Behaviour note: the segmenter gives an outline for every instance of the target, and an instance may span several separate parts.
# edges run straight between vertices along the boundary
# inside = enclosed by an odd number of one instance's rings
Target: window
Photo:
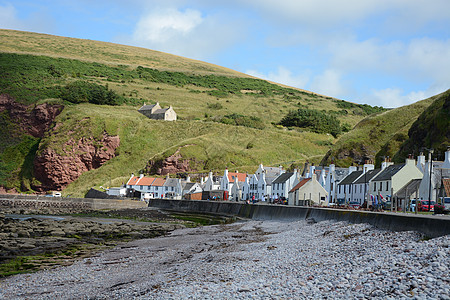
[[[376,189],[376,182],[374,182],[374,188],[373,190],[375,193]]]
[[[381,192],[382,188],[382,183],[384,182],[380,182],[380,186],[379,189]]]
[[[168,191],[168,187],[166,185],[165,190],[166,191]]]
[[[388,191],[389,183],[390,182],[386,182],[386,191]]]

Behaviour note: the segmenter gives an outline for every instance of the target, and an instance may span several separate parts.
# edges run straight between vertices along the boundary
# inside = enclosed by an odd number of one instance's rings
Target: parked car
[[[445,208],[445,210],[450,210],[450,197],[444,197],[443,201]]]
[[[435,201],[431,201],[431,206],[429,200],[422,200],[420,201],[419,202],[418,211],[434,211],[434,209]]]
[[[410,200],[410,206],[409,204],[410,210],[411,212],[415,212],[416,206],[416,201],[417,200],[414,199]]]

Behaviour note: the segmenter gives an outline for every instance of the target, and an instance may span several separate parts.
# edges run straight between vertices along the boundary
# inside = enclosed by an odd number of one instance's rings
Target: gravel
[[[394,232],[378,230],[370,225],[328,221],[310,224],[304,221],[290,222],[249,221],[235,224],[178,229],[168,236],[134,241],[64,267],[11,277],[0,281],[0,299],[305,299],[368,299],[450,299],[450,247],[450,236],[428,239],[415,232]]]

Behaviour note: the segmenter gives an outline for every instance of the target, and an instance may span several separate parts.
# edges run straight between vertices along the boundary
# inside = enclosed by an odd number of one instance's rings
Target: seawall
[[[29,195],[12,195],[4,194],[0,196],[0,207],[27,208],[39,209],[44,208],[48,208],[82,210],[93,210],[112,209],[135,208],[140,208],[147,207],[146,202],[127,199],[105,199],[83,198],[74,198],[52,197]]]
[[[381,229],[396,231],[418,231],[430,237],[436,237],[450,234],[450,217],[444,216],[420,215],[398,213],[376,212],[322,208],[260,204],[246,204],[234,202],[220,201],[171,200],[159,199],[152,199],[149,203],[149,207],[154,207],[173,210],[212,213],[231,215],[257,220],[274,220],[285,221],[304,220],[308,218],[313,218],[317,221],[331,220],[342,221],[347,221],[351,223],[367,223]]]

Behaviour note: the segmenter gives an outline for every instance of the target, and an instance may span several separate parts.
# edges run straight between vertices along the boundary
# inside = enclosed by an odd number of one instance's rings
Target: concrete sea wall
[[[17,195],[0,195],[0,207],[20,208],[31,209],[40,209],[44,208],[55,209],[92,210],[111,209],[134,208],[148,207],[146,203],[142,201],[131,200],[127,199],[104,199],[82,198],[71,198],[51,197],[39,196]]]
[[[373,212],[324,208],[318,208],[291,206],[272,205],[264,204],[246,204],[233,202],[207,201],[151,199],[148,206],[164,209],[210,213],[227,214],[257,220],[276,220],[285,221],[304,220],[308,218],[313,218],[317,221],[331,220],[342,221],[347,221],[353,223],[368,223],[378,228],[394,231],[418,231],[430,237],[436,237],[450,234],[450,218],[446,216],[418,215],[410,214],[379,212]]]

